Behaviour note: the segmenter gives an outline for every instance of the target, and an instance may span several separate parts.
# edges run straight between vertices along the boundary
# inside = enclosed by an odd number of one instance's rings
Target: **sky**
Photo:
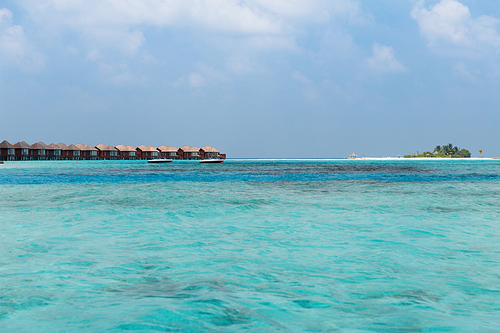
[[[214,146],[230,158],[344,158],[353,152],[366,156],[394,156],[414,153],[450,143],[469,150],[474,155],[500,157],[500,0],[177,0],[0,0],[0,140],[54,143],[130,145]]]

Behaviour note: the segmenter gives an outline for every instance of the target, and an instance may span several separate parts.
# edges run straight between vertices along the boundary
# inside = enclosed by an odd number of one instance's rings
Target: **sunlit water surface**
[[[189,162],[153,165],[143,162],[8,162],[0,167],[0,332],[119,332],[124,331],[147,332],[489,332],[500,331],[500,161],[273,161],[229,160],[220,166]]]

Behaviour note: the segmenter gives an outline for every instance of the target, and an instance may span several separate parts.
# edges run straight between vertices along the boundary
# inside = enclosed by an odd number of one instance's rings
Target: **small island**
[[[456,146],[454,146],[450,143],[444,146],[439,146],[439,145],[434,148],[433,152],[425,151],[420,154],[419,153],[415,154],[404,155],[404,158],[470,158],[471,154],[469,150],[465,149],[460,149]]]

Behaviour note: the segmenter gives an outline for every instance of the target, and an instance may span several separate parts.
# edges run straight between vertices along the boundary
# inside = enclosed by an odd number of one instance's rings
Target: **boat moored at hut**
[[[136,147],[128,145],[118,145],[114,147],[118,150],[118,157],[121,159],[136,159],[137,157],[136,151]]]
[[[96,146],[86,145],[81,143],[68,145],[64,143],[46,145],[44,142],[38,142],[31,145],[23,141],[11,144],[5,139],[0,145],[0,161],[17,161],[60,160],[133,160],[137,159],[150,160],[190,160],[225,159],[227,156],[211,146],[206,146],[199,148],[192,146],[183,146],[179,148],[163,145],[158,147],[143,145],[136,147],[128,145],[118,145],[114,147],[110,145],[100,144]]]
[[[15,159],[15,147],[12,145],[6,140],[5,140],[0,143],[0,160],[3,161],[10,161]]]
[[[211,146],[205,146],[201,148],[200,149],[200,158],[203,159],[218,159],[220,156],[220,151]]]
[[[177,159],[179,158],[178,153],[178,148],[172,146],[168,146],[162,145],[163,146],[159,146],[158,149],[160,153],[160,157],[170,159]]]

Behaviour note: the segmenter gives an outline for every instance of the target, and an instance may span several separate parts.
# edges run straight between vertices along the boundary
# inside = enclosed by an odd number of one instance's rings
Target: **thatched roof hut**
[[[30,145],[24,141],[13,144],[13,146],[15,149],[15,155],[19,157],[19,158],[23,160],[27,159],[29,155]]]
[[[7,141],[5,140],[0,143],[0,161],[13,159],[15,154],[15,150],[13,146]],[[0,162],[0,163],[4,163],[2,162]]]
[[[59,146],[54,144],[55,143],[52,143],[46,146],[48,147],[46,148],[47,152],[46,155],[50,157],[53,157],[57,159],[61,157],[62,155],[62,150]]]
[[[78,144],[74,145],[82,151],[97,151],[99,150],[94,147],[90,145],[86,145],[79,143]]]
[[[63,152],[63,157],[68,158],[80,158],[82,155],[81,149],[73,144],[67,145],[61,143],[57,145],[60,147],[64,147],[62,148]],[[87,152],[89,156],[90,158],[90,152]]]
[[[156,147],[144,145],[141,145],[136,148],[140,150],[143,152],[156,152],[158,151]]]
[[[142,158],[154,158],[158,156],[158,150],[156,147],[144,145],[140,145],[142,146],[137,147],[137,151],[138,155]]]
[[[213,147],[211,146],[205,146],[200,149],[207,153],[220,153],[220,151],[219,151]]]
[[[29,151],[29,155],[36,160],[41,159],[46,159],[47,151],[47,145],[42,142],[38,142],[31,145],[30,144]]]
[[[76,146],[72,144],[71,144],[67,146],[62,150],[67,150],[65,151],[71,150],[75,151],[82,150]]]
[[[128,145],[118,145],[114,147],[121,152],[134,152],[136,151],[136,147]]]
[[[11,149],[16,148],[6,140],[5,140],[0,143],[0,148],[5,149]]]
[[[179,148],[178,154],[180,158],[185,159],[199,159],[200,153],[200,149],[196,147],[190,146],[183,146]]]
[[[30,145],[24,141],[20,142],[18,142],[12,145],[16,149],[29,149],[30,147]]]
[[[116,148],[110,145],[100,144],[99,144],[95,147],[99,150],[102,151],[119,151]]]
[[[218,158],[220,154],[220,151],[211,146],[205,146],[200,149],[200,158],[204,159],[207,158]]]
[[[162,145],[157,148],[160,152],[160,155],[170,158],[178,158],[178,153],[179,149],[175,147],[171,146]]]
[[[200,149],[196,147],[190,146],[183,146],[178,149],[180,149],[185,152],[199,152]]]
[[[86,145],[79,143],[75,145],[75,146],[80,149],[81,152],[81,156],[85,158],[96,159],[98,155],[98,149],[90,145]]]
[[[47,145],[42,142],[37,142],[39,143],[35,143],[29,146],[30,149],[44,150],[48,148]]]
[[[55,143],[52,143],[46,146],[48,147],[46,149],[50,152],[47,154],[51,156],[53,155],[57,157],[57,156],[61,156],[62,150],[59,146],[54,144]]]
[[[119,151],[119,155],[121,158],[134,159],[136,158],[136,147],[128,145],[118,145],[114,147]]]
[[[158,150],[163,153],[167,152],[171,153],[169,152],[177,152],[178,150],[178,148],[171,146],[167,146],[163,145],[158,147]]]
[[[116,159],[118,155],[118,150],[114,147],[110,145],[100,144],[99,144],[95,147],[99,150],[99,154],[98,152],[100,158],[111,159]]]

